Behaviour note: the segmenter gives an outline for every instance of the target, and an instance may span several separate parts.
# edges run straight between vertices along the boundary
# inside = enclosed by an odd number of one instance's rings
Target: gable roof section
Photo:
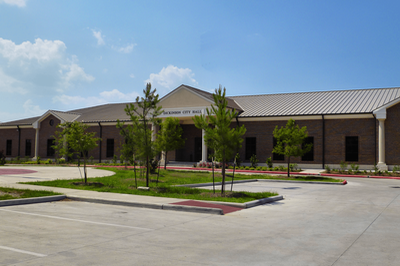
[[[243,96],[234,96],[230,98],[236,101],[244,110],[238,117],[261,117],[284,116],[311,115],[334,114],[360,114],[371,113],[378,108],[400,97],[400,88],[369,89],[313,92],[276,94]]]
[[[180,89],[185,89],[190,91],[200,97],[206,100],[211,104],[215,103],[214,102],[213,94],[187,85],[182,84],[177,88],[161,98],[161,100],[165,99],[171,96],[177,91]],[[244,111],[243,110],[234,100],[228,97],[226,97],[228,103],[227,107],[230,108],[238,110],[240,112]]]

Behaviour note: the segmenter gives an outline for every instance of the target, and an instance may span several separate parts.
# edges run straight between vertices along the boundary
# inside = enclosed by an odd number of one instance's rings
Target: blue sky
[[[400,1],[361,1],[351,0],[341,1],[281,0],[247,1],[222,0],[148,1],[16,0],[0,0],[0,122],[40,115],[49,109],[68,110],[110,102],[123,102],[132,101],[141,94],[146,82],[151,82],[161,97],[181,84],[188,84],[211,92],[220,85],[226,87],[228,95],[241,95],[330,90],[389,87],[400,86],[400,50],[399,44],[400,18],[397,13],[400,8]]]

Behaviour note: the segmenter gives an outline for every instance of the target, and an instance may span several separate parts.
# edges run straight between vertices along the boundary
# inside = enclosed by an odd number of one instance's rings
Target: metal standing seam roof
[[[227,97],[229,107],[241,111],[239,117],[266,117],[308,115],[337,114],[356,114],[371,113],[380,107],[400,98],[400,87],[395,88],[371,89],[332,91],[309,92],[276,94],[239,96],[233,96]],[[72,110],[66,112],[51,110],[49,111],[65,121],[96,122],[114,122],[118,120],[123,121],[129,121],[130,119],[126,114],[124,109],[128,103],[118,103],[114,104],[108,104]],[[42,117],[41,116],[1,123],[0,127],[5,126],[30,125]],[[213,100],[212,94],[189,86],[183,85],[187,88],[208,99]]]
[[[242,96],[228,96],[234,101],[245,110],[238,117],[258,117],[311,115],[334,114],[354,114],[371,113],[376,109],[400,97],[400,87],[394,88],[372,89],[347,90],[337,91],[306,92],[296,93],[256,95]]]

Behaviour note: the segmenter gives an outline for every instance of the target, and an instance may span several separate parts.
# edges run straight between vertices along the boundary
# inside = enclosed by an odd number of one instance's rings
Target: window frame
[[[31,156],[32,150],[32,140],[30,139],[26,139],[25,142],[25,156]]]
[[[51,139],[47,139],[47,151],[46,156],[49,157],[54,157],[55,155],[55,149],[51,146],[55,145],[55,139],[49,138]]]

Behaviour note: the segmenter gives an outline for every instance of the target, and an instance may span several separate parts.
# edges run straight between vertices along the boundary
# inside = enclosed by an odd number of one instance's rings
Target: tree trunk
[[[164,170],[166,170],[166,166],[167,156],[167,151],[165,151],[164,160]]]
[[[146,159],[146,187],[149,187],[149,156],[147,156]]]
[[[221,191],[221,195],[224,195],[225,191],[225,158],[223,158],[222,163],[223,163],[222,168],[222,182]]]
[[[290,166],[289,168],[290,164],[290,156],[288,156],[288,165],[287,169],[288,173],[287,171],[287,176],[290,177]]]
[[[87,180],[86,165],[86,159],[84,156],[84,174],[85,184],[87,184]]]

